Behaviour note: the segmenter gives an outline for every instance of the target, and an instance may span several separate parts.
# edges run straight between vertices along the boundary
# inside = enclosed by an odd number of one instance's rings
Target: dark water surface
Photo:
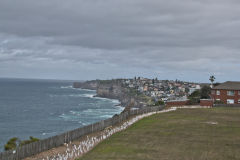
[[[41,138],[46,138],[70,130],[77,128],[105,119],[112,117],[115,114],[119,114],[124,108],[115,106],[119,101],[115,100],[93,97],[97,92],[90,90],[72,89],[72,82],[63,81],[41,80],[6,79],[0,79],[0,151],[3,151],[3,146],[7,141],[9,139],[13,137],[17,137],[21,139],[26,139],[30,136]]]

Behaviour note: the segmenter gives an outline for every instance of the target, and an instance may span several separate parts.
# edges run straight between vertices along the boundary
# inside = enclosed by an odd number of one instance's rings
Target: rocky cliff
[[[88,81],[84,82],[74,82],[73,85],[74,88],[80,88],[84,89],[97,90],[98,86],[98,82],[96,81]]]
[[[129,92],[127,88],[123,86],[121,85],[123,84],[113,81],[103,81],[105,82],[99,81],[89,81],[81,83],[75,82],[73,85],[73,87],[77,88],[88,89],[93,89],[97,91],[97,96],[105,98],[116,99],[118,99],[123,107],[125,107],[125,110],[128,110],[134,107],[135,108],[139,108],[142,106],[139,100],[136,99],[138,98],[129,95]]]

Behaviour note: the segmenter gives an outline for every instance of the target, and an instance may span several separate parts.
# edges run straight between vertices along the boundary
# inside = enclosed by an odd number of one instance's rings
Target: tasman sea
[[[28,139],[30,135],[42,139],[52,136],[93,123],[112,117],[113,115],[121,113],[124,108],[118,105],[120,101],[110,99],[95,97],[96,91],[92,90],[74,89],[71,81],[45,80],[14,79],[13,79],[0,79],[0,151],[4,151],[4,145],[11,137],[17,137],[22,140]]]

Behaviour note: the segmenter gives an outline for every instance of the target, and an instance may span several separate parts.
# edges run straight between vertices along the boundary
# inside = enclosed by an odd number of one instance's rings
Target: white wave
[[[106,118],[110,118],[114,115],[103,115],[99,117],[104,118],[108,119]]]
[[[95,99],[104,100],[109,100],[111,99],[99,97],[94,97]]]
[[[53,97],[84,97],[91,98],[96,98],[94,96],[96,95],[94,94],[74,94],[60,95],[51,94],[48,96]]]
[[[65,114],[64,113],[58,117],[62,119],[65,121],[73,121],[71,122],[77,121],[79,117],[77,116],[79,115]]]
[[[81,94],[75,94],[63,95],[51,94],[48,96],[53,97],[81,97]]]
[[[93,97],[96,99],[107,101],[111,101],[111,102],[116,104],[120,104],[120,101],[116,99],[112,99],[100,97]]]
[[[121,106],[115,106],[115,108],[119,109],[118,110],[122,111],[126,108],[125,107]]]
[[[94,94],[69,94],[71,95],[67,95],[65,96],[76,97],[82,97],[91,98],[96,98],[94,96],[96,95]]]
[[[56,132],[43,132],[42,134],[43,136],[48,135],[52,135],[58,133]]]
[[[94,98],[96,98],[94,96],[96,95],[94,94],[82,94],[83,97]]]
[[[68,94],[70,95],[66,95],[64,96],[75,97],[86,97],[82,94]]]
[[[77,88],[75,89],[77,89],[85,91],[91,91],[92,93],[92,91],[96,92],[96,90],[87,89]]]
[[[65,114],[64,113],[59,116],[59,117],[64,118]]]
[[[77,114],[77,112],[75,111],[68,111],[73,114]]]
[[[71,86],[62,86],[59,88],[64,89],[75,89]]]
[[[116,99],[114,99],[111,100],[113,103],[120,104],[120,101]]]
[[[84,126],[91,124],[92,123],[88,123],[80,121],[78,123],[82,124]]]

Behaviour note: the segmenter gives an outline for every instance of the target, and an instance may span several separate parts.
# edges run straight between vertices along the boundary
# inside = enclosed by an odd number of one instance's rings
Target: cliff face
[[[74,88],[80,88],[84,89],[97,90],[98,86],[98,82],[96,81],[89,81],[85,82],[74,82],[73,85]]]
[[[134,107],[139,108],[141,107],[141,104],[136,98],[129,96],[128,91],[128,89],[123,87],[121,84],[113,82],[103,83],[101,83],[97,81],[89,81],[81,83],[75,82],[73,85],[74,88],[91,89],[96,90],[97,92],[97,96],[100,97],[114,99],[118,99],[123,107],[125,107],[125,110],[127,110]]]
[[[125,107],[125,110],[127,110],[133,107],[139,107],[139,105],[136,100],[136,99],[130,96],[129,95],[127,89],[123,87],[119,84],[100,84],[97,89],[97,96],[102,97],[113,99],[118,99],[121,103],[121,105]]]

